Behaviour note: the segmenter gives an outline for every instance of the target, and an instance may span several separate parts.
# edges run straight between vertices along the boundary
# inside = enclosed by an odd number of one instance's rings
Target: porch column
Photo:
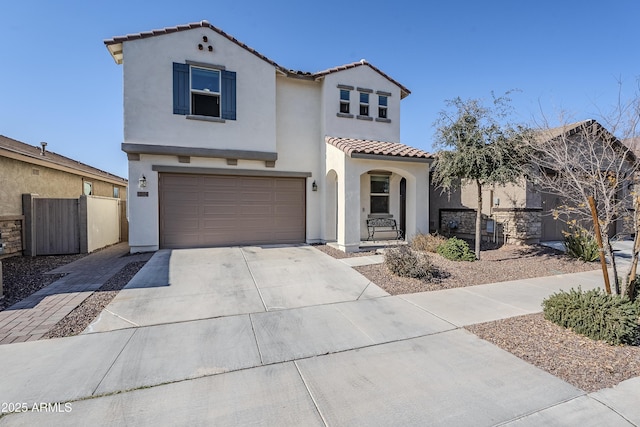
[[[338,229],[337,244],[339,249],[345,252],[355,252],[359,250],[360,242],[360,180],[359,175],[355,173],[349,165],[345,165],[344,179],[338,179]]]

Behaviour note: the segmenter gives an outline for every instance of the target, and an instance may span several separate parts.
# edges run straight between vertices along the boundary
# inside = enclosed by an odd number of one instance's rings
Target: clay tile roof
[[[325,70],[314,73],[313,72],[313,76],[317,78],[332,73],[354,68],[361,66],[367,66],[369,67],[394,84],[398,86],[401,90],[401,98],[405,98],[407,96],[411,93],[407,88],[376,67],[366,61],[367,60],[362,59],[361,61],[356,62],[335,67]]]
[[[428,161],[434,158],[432,155],[422,150],[399,143],[349,138],[343,138],[326,136],[325,142],[345,152],[349,157],[356,158],[374,158],[378,156],[382,159],[394,160],[395,157],[399,160],[415,159],[415,161]]]
[[[127,180],[123,178],[85,164],[45,149],[45,153],[43,156],[41,147],[31,145],[0,135],[0,155],[2,155],[1,151],[4,150],[51,164],[51,167],[55,169],[58,166],[63,166],[80,172],[89,174],[113,181],[118,181],[125,186],[127,185]]]

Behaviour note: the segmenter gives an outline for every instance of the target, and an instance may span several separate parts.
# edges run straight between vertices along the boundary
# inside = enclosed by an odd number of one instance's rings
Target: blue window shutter
[[[236,120],[236,73],[231,71],[222,70],[221,75],[221,80],[222,84],[221,91],[221,118],[232,120]]]
[[[190,110],[189,92],[190,94],[189,85],[189,64],[173,63],[173,113],[175,114],[188,115]]]

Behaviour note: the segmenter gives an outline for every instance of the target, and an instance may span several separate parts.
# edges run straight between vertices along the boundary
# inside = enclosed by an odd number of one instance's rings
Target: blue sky
[[[46,140],[50,150],[124,177],[128,176],[125,155],[119,148],[123,138],[122,113],[122,67],[114,64],[102,40],[115,36],[206,20],[285,67],[311,72],[365,59],[413,91],[402,103],[402,143],[430,150],[434,131],[432,125],[447,98],[488,98],[492,90],[498,94],[510,89],[520,89],[512,98],[520,120],[529,122],[542,112],[553,119],[561,109],[569,111],[576,120],[590,119],[616,102],[621,79],[623,97],[633,96],[640,74],[640,34],[638,30],[640,3],[636,0],[542,0],[532,1],[506,0],[394,1],[328,0],[321,2],[261,1],[165,1],[113,0],[106,2],[63,0],[24,0],[3,2],[0,14],[0,134],[34,145]]]

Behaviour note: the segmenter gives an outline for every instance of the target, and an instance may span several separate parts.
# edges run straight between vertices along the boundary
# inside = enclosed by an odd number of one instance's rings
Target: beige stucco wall
[[[22,215],[22,193],[35,193],[44,197],[61,198],[78,198],[82,193],[82,177],[73,175],[45,167],[37,166],[9,158],[0,157],[0,169],[3,183],[0,187],[0,215]]]
[[[3,182],[0,188],[0,216],[9,215],[22,215],[22,202],[21,195],[25,193],[37,194],[41,197],[56,198],[78,198],[83,193],[83,178],[92,182],[95,196],[113,197],[113,184],[69,173],[0,156],[0,172]],[[126,198],[126,187],[122,186],[120,190],[120,198]]]
[[[118,199],[92,196],[87,198],[87,240],[88,252],[92,252],[100,248],[120,242],[120,212]]]

